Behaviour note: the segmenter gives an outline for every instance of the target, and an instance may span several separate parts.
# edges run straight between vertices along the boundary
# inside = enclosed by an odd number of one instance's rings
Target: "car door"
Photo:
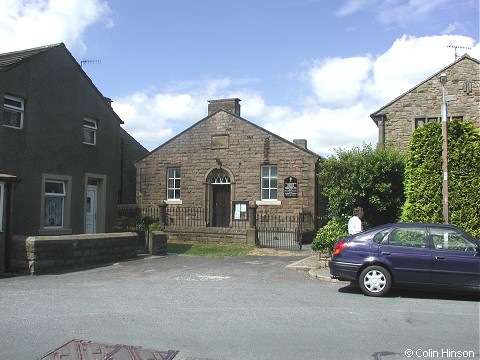
[[[432,282],[436,284],[440,284],[452,286],[459,286],[480,287],[480,257],[475,243],[465,235],[455,229],[438,227],[430,227],[430,235],[433,245],[432,255],[433,259]]]
[[[429,247],[426,235],[426,228],[422,226],[396,226],[382,242],[379,247],[379,256],[390,266],[394,273],[394,281],[408,283],[428,283],[431,281],[432,261],[431,249]]]

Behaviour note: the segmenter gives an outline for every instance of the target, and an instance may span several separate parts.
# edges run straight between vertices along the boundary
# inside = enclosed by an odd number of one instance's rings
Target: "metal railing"
[[[257,237],[257,246],[264,247],[282,249],[301,249],[302,245],[302,221],[301,216],[295,215],[296,216],[267,215],[259,214],[256,221]]]
[[[195,207],[168,207],[166,211],[166,224],[164,225],[175,227],[198,228],[206,227],[207,225],[205,219],[205,211],[203,208]]]
[[[249,220],[247,221],[231,221],[228,227],[238,229],[255,228],[257,233],[257,245],[261,247],[265,247],[287,249],[301,249],[302,243],[302,236],[304,228],[308,230],[311,219],[311,215],[307,214],[289,215],[280,215],[257,213],[254,212],[254,221]],[[203,228],[211,226],[207,221],[205,209],[200,207],[173,206],[155,207],[142,207],[130,206],[126,208],[119,207],[119,217],[121,213],[123,219],[130,218],[124,223],[128,225],[128,230],[137,231],[147,238],[152,224],[156,223],[160,226],[168,226],[178,228]]]

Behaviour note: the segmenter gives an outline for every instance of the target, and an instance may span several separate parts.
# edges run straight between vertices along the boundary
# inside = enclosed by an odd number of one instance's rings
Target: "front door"
[[[212,185],[213,197],[213,204],[212,225],[215,227],[228,227],[230,223],[230,184],[216,184]]]
[[[96,233],[96,229],[97,207],[97,194],[98,190],[96,185],[88,185],[87,190],[86,204],[85,221],[85,234],[91,234]]]

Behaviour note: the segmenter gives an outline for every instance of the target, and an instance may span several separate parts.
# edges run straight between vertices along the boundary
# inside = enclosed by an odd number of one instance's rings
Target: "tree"
[[[413,221],[439,223],[443,223],[442,204],[443,199],[442,190],[443,175],[442,166],[442,138],[441,123],[430,123],[415,130],[412,136],[406,160],[405,185],[406,202],[401,217],[401,221]],[[480,133],[471,122],[461,122],[453,120],[448,123],[448,139],[449,205],[450,223],[459,227],[475,236],[480,238]]]
[[[321,160],[318,178],[322,196],[327,199],[326,216],[326,221],[341,217],[346,214],[351,215],[354,207],[359,206],[363,207],[365,211],[364,221],[371,226],[397,221],[404,201],[403,183],[404,175],[404,156],[392,149],[373,149],[371,145],[364,144],[362,148],[355,147],[351,150],[336,150],[336,156]]]

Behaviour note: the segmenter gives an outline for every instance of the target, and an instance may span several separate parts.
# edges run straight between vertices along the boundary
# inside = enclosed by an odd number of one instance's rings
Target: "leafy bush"
[[[150,223],[148,227],[149,231],[163,231],[164,229],[164,225],[160,224],[161,223],[157,220],[156,220],[151,223]]]
[[[414,131],[407,155],[405,178],[405,187],[406,201],[401,217],[401,221],[411,221],[443,223],[443,207],[442,184],[443,180],[442,161],[442,136],[441,123],[430,123]],[[471,122],[460,122],[456,120],[448,121],[449,216],[451,224],[458,226],[478,238],[480,237],[480,143],[480,133]]]
[[[336,151],[336,155],[320,161],[318,178],[321,198],[325,198],[327,202],[326,220],[340,217],[344,214],[350,214],[355,206],[362,206],[365,211],[365,220],[372,226],[396,221],[400,215],[404,199],[403,182],[405,166],[403,155],[397,151],[389,149],[374,149],[369,145],[364,144],[362,149],[356,147],[349,151],[340,149]]]
[[[311,245],[312,249],[315,251],[326,252],[324,251],[333,252],[335,244],[339,239],[348,235],[348,224],[349,216],[345,215],[341,215],[343,216],[332,218],[326,225],[319,229],[316,236],[313,240]]]

